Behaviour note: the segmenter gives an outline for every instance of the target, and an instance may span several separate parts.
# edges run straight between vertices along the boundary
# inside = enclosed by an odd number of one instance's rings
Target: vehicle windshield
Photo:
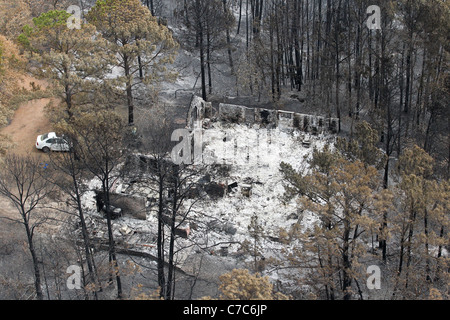
[[[41,136],[41,141],[46,140],[48,137],[48,133]]]

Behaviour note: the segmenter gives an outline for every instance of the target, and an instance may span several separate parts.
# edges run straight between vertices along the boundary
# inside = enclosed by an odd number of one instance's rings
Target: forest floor
[[[28,283],[32,281],[31,272],[32,269],[24,266],[24,263],[28,265],[26,249],[26,236],[23,227],[19,224],[12,221],[9,219],[19,219],[20,217],[16,209],[3,195],[0,199],[0,257],[0,268],[2,272],[1,282],[8,285],[8,287],[16,287],[23,283]],[[20,104],[8,126],[0,128],[0,133],[6,136],[12,146],[11,150],[15,153],[20,155],[24,155],[28,154],[38,156],[43,156],[43,153],[35,148],[35,143],[37,135],[44,133],[50,130],[51,126],[45,114],[45,106],[50,102],[50,98],[41,98],[27,101]],[[19,81],[19,86],[31,92],[33,88],[32,83],[44,89],[48,86],[47,82],[43,80],[39,80],[25,74]],[[22,270],[18,275],[15,271],[20,265]],[[19,299],[25,299],[29,297],[13,297]],[[30,273],[26,271],[30,269]]]
[[[38,156],[42,156],[45,154],[35,148],[36,137],[51,130],[51,126],[49,121],[45,114],[45,107],[52,100],[49,98],[40,98],[27,101],[20,104],[13,117],[10,124],[0,129],[0,134],[7,136],[12,146],[11,150],[15,153],[20,155],[24,155],[28,154]],[[28,91],[32,91],[32,82],[35,86],[39,86],[44,90],[48,87],[48,83],[44,80],[37,79],[31,76],[25,75],[19,80],[19,86]],[[9,218],[16,217],[16,209],[11,205],[4,198],[0,198],[1,207],[0,210],[0,217],[7,217]]]

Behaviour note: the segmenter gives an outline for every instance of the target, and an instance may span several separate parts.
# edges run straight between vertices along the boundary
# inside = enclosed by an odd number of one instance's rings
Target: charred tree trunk
[[[114,274],[115,276],[117,288],[117,298],[120,299],[122,298],[122,288],[120,274],[116,255],[115,244],[112,226],[111,208],[110,201],[109,178],[110,177],[106,177],[102,184],[102,190],[104,194],[104,201],[106,209],[106,214],[108,234],[108,247],[110,266],[111,270],[111,278]],[[106,172],[109,172],[108,164],[106,162]]]
[[[200,13],[198,13],[197,22],[197,34],[199,47],[201,75],[201,81],[202,99],[206,101],[207,101],[206,82],[205,61],[205,55],[204,34],[204,27],[202,22],[202,18]],[[201,5],[198,0],[197,1],[197,10],[200,10],[201,6]]]
[[[165,260],[164,251],[164,223],[163,219],[164,203],[164,175],[160,164],[159,169],[158,194],[159,197],[158,202],[158,226],[157,249],[157,266],[158,280],[158,284],[160,288],[160,297],[165,297],[165,287],[166,289],[164,266],[164,258]]]
[[[126,79],[126,93],[127,97],[128,115],[128,124],[130,125],[134,124],[134,104],[132,90],[132,80],[131,76],[130,71],[129,59],[127,55],[124,55],[123,59],[124,63],[124,70]]]
[[[171,231],[169,245],[168,270],[166,290],[166,300],[173,300],[174,296],[173,288],[175,284],[174,281],[174,269],[175,265],[174,258],[175,253],[174,250],[175,241],[177,225],[176,224],[176,218],[178,210],[177,206],[178,206],[179,179],[179,174],[178,169],[175,165],[173,168],[173,193],[172,214],[170,224],[170,229]]]
[[[226,32],[227,50],[229,60],[229,64],[231,69],[231,73],[234,74],[234,65],[232,55],[231,43],[230,30],[229,26],[227,24],[226,28]],[[223,0],[223,5],[224,13],[226,16],[227,12],[227,0]]]
[[[41,286],[41,279],[39,267],[39,263],[36,252],[34,247],[33,238],[33,228],[31,228],[29,222],[27,218],[26,210],[24,207],[20,207],[23,219],[23,223],[26,231],[27,237],[28,247],[32,258],[34,273],[36,296],[38,300],[43,300],[43,294]]]

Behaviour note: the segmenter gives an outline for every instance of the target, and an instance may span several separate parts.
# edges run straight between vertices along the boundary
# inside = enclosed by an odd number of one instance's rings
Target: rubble
[[[211,199],[217,199],[222,197],[225,195],[225,191],[226,189],[224,184],[219,183],[215,182],[211,182],[203,187],[203,189],[206,193]]]
[[[308,148],[310,148],[311,144],[311,140],[309,138],[305,138],[302,142],[303,147]]]
[[[242,184],[241,187],[241,191],[243,196],[248,197],[250,197],[252,193],[252,185],[248,184]]]
[[[244,123],[231,124],[220,121],[211,121],[205,131],[211,132],[203,138],[203,152],[212,154],[218,159],[226,158],[220,153],[231,145],[233,152],[233,163],[223,163],[219,162],[200,168],[201,174],[195,177],[195,184],[186,194],[182,210],[194,206],[186,219],[176,219],[177,227],[175,231],[177,256],[181,268],[185,268],[182,263],[201,246],[208,247],[223,243],[231,243],[220,247],[219,256],[245,261],[250,256],[239,253],[242,242],[251,240],[248,229],[252,216],[256,215],[263,231],[264,257],[278,257],[281,248],[288,250],[287,244],[280,240],[279,233],[281,228],[288,230],[295,224],[309,230],[318,219],[307,211],[301,213],[297,211],[298,205],[295,200],[286,203],[281,200],[285,190],[282,176],[279,169],[282,161],[291,164],[295,170],[307,169],[307,161],[312,155],[313,148],[321,149],[327,144],[334,143],[329,131],[330,119],[275,110],[253,109],[241,106],[221,105],[222,115],[239,114],[239,118],[245,117]],[[122,210],[122,216],[114,222],[114,234],[124,247],[151,255],[156,255],[156,240],[158,221],[158,196],[152,177],[158,164],[147,154],[131,154],[126,159],[123,173],[114,186],[111,201],[112,205]],[[98,190],[99,182],[90,181],[86,184],[91,188],[83,196],[83,205],[90,208],[91,215],[99,217],[95,227],[96,237],[104,239],[107,235],[104,219],[97,213],[93,190]],[[209,104],[202,104],[202,99],[193,99],[193,104],[198,104],[199,108],[190,110],[190,118],[200,119],[207,114],[211,116],[213,109]],[[170,233],[171,219],[169,211],[163,218],[166,226],[166,235]],[[184,247],[193,248],[188,252],[179,249]],[[170,194],[165,194],[165,201],[170,201]],[[249,126],[249,121],[255,121],[254,125]],[[169,159],[164,165],[171,165]],[[205,251],[198,250],[198,255]],[[242,141],[247,145],[240,145]]]
[[[207,228],[214,231],[219,233],[223,233],[229,235],[235,235],[237,231],[237,228],[230,222],[222,222],[218,220],[213,220],[207,223]]]
[[[147,213],[145,203],[145,198],[141,197],[127,195],[122,193],[119,194],[115,193],[110,193],[110,209],[112,213],[112,218],[116,219],[124,215],[128,215],[136,219],[142,220],[146,220]],[[95,199],[97,207],[97,212],[101,211],[105,212],[106,208],[104,207],[103,198],[103,192],[94,190],[95,194]]]
[[[227,189],[227,193],[233,192],[235,188],[236,189],[238,187],[238,183],[236,182],[232,182],[234,183],[228,184]]]
[[[124,235],[130,235],[133,231],[132,229],[125,225],[123,226],[118,230]]]
[[[184,227],[186,228],[176,228],[175,231],[175,235],[176,235],[185,239],[187,239],[189,237],[190,231],[191,231],[189,226]]]

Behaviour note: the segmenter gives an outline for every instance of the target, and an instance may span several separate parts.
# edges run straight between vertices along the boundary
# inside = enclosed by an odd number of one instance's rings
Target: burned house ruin
[[[338,133],[338,127],[339,119],[335,118],[328,118],[321,116],[297,113],[288,111],[264,109],[265,108],[251,108],[244,106],[228,104],[223,103],[219,104],[218,110],[213,110],[212,104],[194,95],[190,105],[187,117],[187,124],[188,128],[193,128],[196,121],[204,121],[211,119],[227,123],[242,124],[252,125],[256,124],[269,129],[273,128],[290,129],[296,129],[303,132],[313,134],[326,133],[330,133],[334,134]]]

